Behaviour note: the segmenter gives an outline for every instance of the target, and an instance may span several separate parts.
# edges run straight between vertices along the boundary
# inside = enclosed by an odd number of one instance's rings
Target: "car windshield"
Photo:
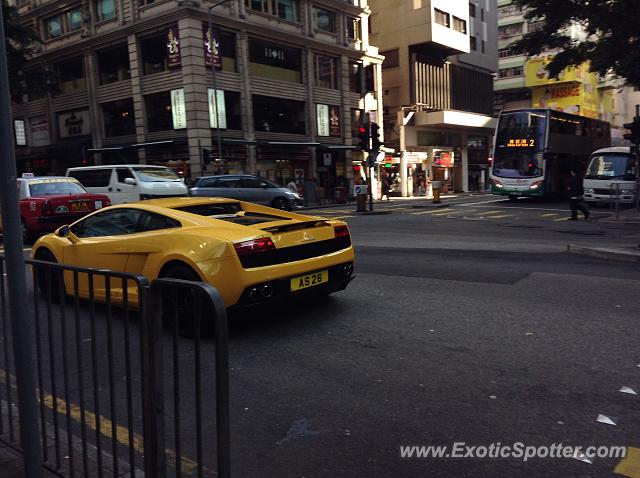
[[[591,179],[610,180],[614,179],[635,181],[635,159],[630,155],[619,153],[606,153],[593,156],[590,161],[584,179]]]
[[[181,179],[173,170],[164,168],[133,168],[139,180],[143,182],[157,182],[178,181]]]
[[[41,181],[35,181],[29,182],[29,190],[31,196],[60,195],[83,194],[88,192],[77,182],[73,181],[49,180],[43,180]]]
[[[543,172],[542,166],[535,155],[527,152],[518,152],[514,150],[508,150],[504,151],[496,151],[496,156],[493,165],[493,175],[506,178],[527,178],[541,176]]]

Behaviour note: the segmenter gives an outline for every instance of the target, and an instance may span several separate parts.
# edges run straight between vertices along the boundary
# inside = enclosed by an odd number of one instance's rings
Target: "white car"
[[[128,164],[121,165],[110,165],[68,168],[66,175],[75,178],[91,193],[99,193],[107,195],[114,205],[147,199],[151,199],[180,196],[187,196],[188,188],[184,182],[172,169],[163,166]]]

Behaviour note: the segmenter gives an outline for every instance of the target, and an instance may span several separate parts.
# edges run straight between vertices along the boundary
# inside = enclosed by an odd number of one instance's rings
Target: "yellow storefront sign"
[[[573,67],[569,67],[562,71],[558,78],[550,78],[546,67],[550,62],[553,56],[544,56],[546,57],[532,58],[525,62],[525,85],[528,87],[533,87],[553,84],[573,82],[582,82],[588,72],[588,64],[584,64]]]

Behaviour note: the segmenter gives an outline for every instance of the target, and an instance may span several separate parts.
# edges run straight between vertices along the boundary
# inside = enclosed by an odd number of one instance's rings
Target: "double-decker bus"
[[[560,197],[566,194],[566,188],[571,169],[584,171],[590,154],[598,149],[610,146],[611,140],[609,123],[593,119],[547,109],[529,108],[504,111],[500,115],[494,141],[494,150],[491,171],[491,193],[499,195],[506,195],[512,200],[522,197]]]

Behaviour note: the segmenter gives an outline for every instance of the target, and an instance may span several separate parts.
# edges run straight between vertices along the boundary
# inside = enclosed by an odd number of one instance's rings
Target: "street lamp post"
[[[214,46],[212,14],[212,10],[216,7],[225,3],[227,3],[232,0],[222,0],[208,7],[208,32],[211,52],[212,74],[213,90],[214,88],[213,100],[216,118],[216,126],[217,148],[218,159],[222,162],[222,143],[220,123],[220,114],[218,106],[218,98],[217,77],[214,53]],[[220,55],[220,61],[222,61],[221,53],[217,53]]]

